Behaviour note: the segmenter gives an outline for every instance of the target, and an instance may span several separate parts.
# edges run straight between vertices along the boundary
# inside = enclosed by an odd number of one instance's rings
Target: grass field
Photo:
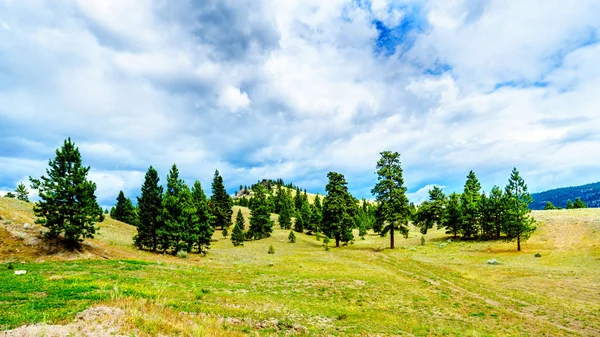
[[[427,233],[425,246],[421,246],[420,234],[412,230],[408,239],[397,239],[397,250],[386,249],[390,239],[372,235],[349,246],[324,250],[321,242],[312,236],[297,234],[297,243],[287,243],[288,231],[276,229],[272,238],[245,243],[244,247],[235,247],[218,232],[207,257],[192,255],[186,259],[138,251],[131,246],[131,237],[135,231],[131,226],[109,219],[100,225],[100,233],[95,240],[87,240],[85,252],[75,253],[57,252],[41,254],[10,234],[0,225],[0,262],[13,261],[14,268],[27,270],[27,275],[17,276],[5,264],[0,266],[0,330],[38,322],[67,324],[79,312],[91,306],[106,305],[123,309],[126,314],[120,318],[124,335],[247,336],[265,335],[364,336],[600,336],[600,209],[533,212],[538,224],[538,231],[516,253],[516,243],[460,241],[447,242],[448,238],[441,230]],[[33,221],[29,205],[0,197],[0,216],[14,225]],[[487,265],[488,259],[497,259],[501,265]],[[275,246],[275,254],[267,254],[269,245]],[[247,220],[248,209],[241,208]]]

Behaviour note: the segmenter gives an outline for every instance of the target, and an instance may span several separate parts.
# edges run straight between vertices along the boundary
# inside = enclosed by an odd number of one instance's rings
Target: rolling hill
[[[565,208],[568,200],[575,201],[576,198],[580,198],[584,202],[590,207],[596,208],[600,207],[600,182],[593,183],[579,186],[566,187],[554,189],[538,193],[532,193],[533,202],[529,207],[534,210],[539,210],[543,209],[547,201],[549,201],[554,205],[558,207]]]

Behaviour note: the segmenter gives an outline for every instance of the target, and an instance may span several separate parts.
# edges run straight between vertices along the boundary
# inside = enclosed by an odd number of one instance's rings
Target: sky
[[[551,0],[508,1],[504,0],[363,1],[319,0],[102,0],[0,0],[0,194],[14,189],[18,183],[44,174],[49,160],[69,136],[81,150],[84,164],[91,167],[89,179],[97,183],[97,197],[102,206],[112,206],[120,189],[133,198],[138,195],[148,166],[156,167],[164,184],[170,167],[176,162],[182,177],[190,185],[198,179],[208,192],[215,169],[219,170],[230,193],[263,178],[280,178],[322,195],[329,170],[343,173],[354,196],[372,198],[370,191],[376,181],[375,166],[382,150],[399,151],[410,200],[420,202],[433,185],[442,186],[445,192],[461,191],[469,171],[473,169],[486,192],[494,185],[505,186],[513,166],[519,170],[532,192],[600,181],[600,64],[600,2],[596,0],[561,1]]]

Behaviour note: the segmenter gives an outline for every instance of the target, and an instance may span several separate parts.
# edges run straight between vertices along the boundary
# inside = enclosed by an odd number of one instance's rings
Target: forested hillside
[[[544,209],[546,202],[551,202],[554,206],[564,208],[566,207],[568,200],[575,201],[578,197],[589,207],[600,207],[600,182],[577,186],[560,188],[532,194],[533,201],[530,205],[530,208],[534,210],[539,210]]]

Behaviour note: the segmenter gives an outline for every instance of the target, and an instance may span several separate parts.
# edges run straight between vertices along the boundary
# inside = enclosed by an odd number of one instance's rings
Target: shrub
[[[296,242],[296,238],[294,232],[292,231],[290,231],[290,233],[288,237],[288,238],[290,242],[290,243],[294,243]]]
[[[188,255],[187,251],[181,250],[179,251],[178,251],[176,255],[178,256],[176,257],[183,258],[187,258],[188,256]]]
[[[274,246],[272,245],[269,246],[268,254],[274,254],[275,252]]]
[[[329,244],[330,240],[328,236],[325,236],[323,240],[324,246],[325,251],[328,251],[329,249]]]
[[[541,254],[540,253],[536,253],[534,256],[537,258],[541,258]]]
[[[421,246],[424,246],[425,244],[425,239],[423,235],[422,234],[421,241]]]

